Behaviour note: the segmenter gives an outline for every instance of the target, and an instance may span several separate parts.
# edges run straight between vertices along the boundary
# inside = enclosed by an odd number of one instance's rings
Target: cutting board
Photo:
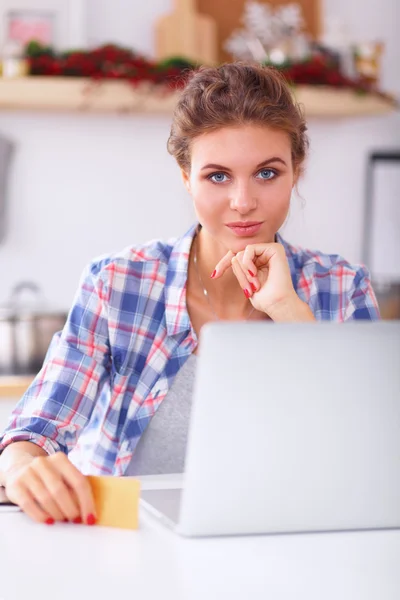
[[[218,52],[217,47],[217,28],[215,20],[209,16],[203,15],[197,12],[195,0],[174,0],[174,9],[171,13],[161,17],[155,22],[155,37],[156,59],[161,60],[179,56],[199,64],[213,65],[217,63]]]

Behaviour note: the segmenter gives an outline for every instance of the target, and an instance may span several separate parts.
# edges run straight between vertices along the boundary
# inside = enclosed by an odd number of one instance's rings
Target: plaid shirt
[[[0,451],[13,441],[29,440],[39,445],[49,454],[59,451],[67,452],[71,460],[83,473],[123,475],[131,459],[139,438],[167,393],[177,372],[196,347],[197,341],[186,307],[186,287],[189,252],[196,229],[194,225],[182,238],[166,242],[154,241],[140,247],[130,247],[120,253],[100,258],[89,265],[84,273],[63,331],[54,336],[42,368],[12,413],[7,428],[0,437]],[[299,297],[309,305],[317,319],[341,322],[354,319],[378,319],[379,313],[367,270],[361,266],[352,266],[337,255],[328,255],[291,246],[278,235],[277,239],[285,248],[294,286]]]

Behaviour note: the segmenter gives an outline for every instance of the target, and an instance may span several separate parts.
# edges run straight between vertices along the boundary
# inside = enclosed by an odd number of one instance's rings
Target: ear
[[[294,188],[296,187],[299,180],[300,175],[301,171],[299,166],[297,166],[294,171],[293,182],[292,188]]]
[[[189,194],[191,193],[190,178],[188,172],[183,169],[181,169],[181,176],[184,184]]]

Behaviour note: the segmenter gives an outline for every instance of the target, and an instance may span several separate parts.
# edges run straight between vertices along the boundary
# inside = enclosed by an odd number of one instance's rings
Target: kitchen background
[[[3,88],[0,80],[0,179],[3,189],[3,207],[0,211],[0,304],[7,304],[13,287],[21,281],[33,281],[40,287],[49,307],[63,311],[69,308],[83,268],[93,257],[157,237],[180,235],[194,220],[191,202],[184,189],[178,169],[166,150],[171,114],[146,114],[138,111],[130,114],[18,109],[2,104]],[[398,192],[400,181],[400,112],[393,107],[384,114],[330,118],[322,116],[308,118],[311,146],[307,169],[293,202],[290,217],[283,230],[284,237],[293,243],[343,255],[349,261],[359,263],[368,255],[386,317],[400,317],[400,310],[397,292],[400,282],[400,207]],[[6,9],[50,9],[55,4],[67,20],[67,7],[75,5],[74,23],[70,20],[69,37],[63,40],[63,45],[94,47],[110,42],[131,48],[150,58],[155,58],[155,22],[174,7],[174,0],[157,0],[141,3],[124,0],[52,0],[4,0],[0,9],[0,20]],[[321,23],[319,39],[339,45],[383,43],[378,69],[379,89],[400,98],[399,40],[400,4],[397,0],[314,0],[315,16]],[[367,199],[373,208],[372,219],[365,237]],[[371,153],[391,153],[391,160],[370,160]],[[14,146],[8,170],[6,159],[7,141]],[[5,56],[7,45],[4,26],[0,38]],[[176,7],[193,4],[192,0],[176,0]],[[374,192],[367,198],[367,192],[373,180]]]

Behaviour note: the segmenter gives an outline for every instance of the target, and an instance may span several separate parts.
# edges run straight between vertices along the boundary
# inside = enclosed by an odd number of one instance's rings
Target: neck
[[[175,10],[180,13],[190,13],[194,12],[195,5],[194,4],[194,0],[174,0],[175,6]]]
[[[227,253],[227,249],[208,235],[202,228],[194,240],[194,251],[197,256],[197,269],[200,275],[199,288],[204,286],[207,291],[210,302],[215,312],[222,318],[240,316],[247,317],[248,313],[251,308],[251,303],[245,297],[243,291],[230,267],[221,278],[214,280],[210,277],[217,264],[223,257]]]

